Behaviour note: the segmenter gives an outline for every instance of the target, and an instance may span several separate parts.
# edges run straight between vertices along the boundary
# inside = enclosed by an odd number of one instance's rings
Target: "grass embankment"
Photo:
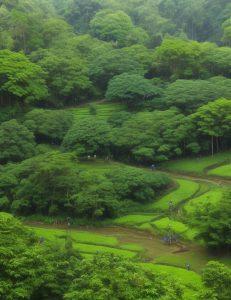
[[[198,197],[192,199],[184,206],[184,210],[189,217],[193,217],[193,216],[197,211],[201,211],[205,210],[207,206],[216,205],[220,200],[221,202],[223,192],[222,189],[223,188],[214,188],[212,189],[206,193],[203,194]]]
[[[205,175],[209,168],[215,167],[226,162],[228,163],[231,159],[231,151],[228,151],[224,152],[218,153],[213,156],[207,156],[203,157],[191,158],[176,160],[167,162],[162,164],[163,168],[173,172],[187,173],[191,173],[201,175]]]
[[[153,204],[146,205],[146,209],[153,211],[153,213],[145,214],[132,214],[120,217],[114,220],[115,225],[133,226],[151,233],[156,233],[163,234],[171,229],[175,233],[179,234],[185,238],[189,240],[193,240],[197,232],[195,229],[190,228],[186,225],[181,222],[175,220],[171,220],[167,217],[160,218],[163,214],[169,213],[169,202],[172,201],[173,207],[176,208],[180,204],[190,198],[198,192],[200,188],[200,184],[196,182],[182,179],[177,179],[177,183],[178,185],[177,189],[164,196],[157,201],[152,203]],[[162,212],[160,214],[157,212]]]
[[[213,175],[222,177],[226,177],[231,179],[231,164],[226,164],[228,165],[224,165],[214,169],[208,171],[208,175]]]
[[[140,245],[129,243],[131,244],[120,244],[117,238],[112,236],[108,236],[82,231],[77,231],[73,230],[67,231],[62,229],[44,228],[33,227],[33,230],[40,236],[44,238],[46,242],[50,242],[55,243],[62,247],[64,247],[67,234],[71,239],[73,244],[73,248],[77,250],[86,257],[90,258],[93,254],[101,252],[102,253],[110,253],[122,256],[128,258],[132,258],[136,256],[140,252],[144,250]],[[84,254],[89,254],[87,256]]]
[[[178,205],[182,202],[188,199],[194,195],[199,189],[200,185],[196,182],[183,179],[177,179],[176,181],[178,185],[178,188],[170,193],[166,195],[157,201],[152,203],[149,207],[154,210],[158,210],[165,211],[169,209],[169,202],[171,201],[174,207]]]
[[[130,214],[132,215],[128,215],[117,218],[114,221],[115,224],[120,225],[127,225],[129,226],[142,224],[147,222],[151,222],[155,217],[153,214],[149,215],[143,214]]]
[[[79,107],[69,109],[69,111],[73,113],[74,119],[78,120],[90,117],[90,116],[94,116],[102,120],[107,120],[113,113],[122,111],[124,110],[124,106],[120,104],[114,103],[106,103],[102,102],[104,103],[93,103]],[[95,111],[94,115],[91,111],[91,107],[94,107]]]
[[[149,263],[144,263],[146,264],[142,264],[143,268],[150,271],[154,273],[156,272],[161,273],[164,275],[170,276],[173,280],[175,280],[181,284],[182,285],[184,294],[183,297],[184,300],[194,300],[198,299],[198,293],[201,289],[203,285],[202,284],[201,276],[198,274],[192,271],[181,268],[179,268],[171,266],[161,265]]]

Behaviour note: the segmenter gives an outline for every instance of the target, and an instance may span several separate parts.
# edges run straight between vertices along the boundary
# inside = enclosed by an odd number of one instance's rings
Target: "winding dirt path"
[[[180,178],[190,180],[203,182],[216,185],[219,186],[231,186],[231,180],[227,179],[220,178],[216,177],[211,177],[204,175],[199,176],[201,175],[187,174],[178,172],[174,172],[167,170],[163,169],[160,169],[161,172],[166,174],[172,177],[176,178]]]

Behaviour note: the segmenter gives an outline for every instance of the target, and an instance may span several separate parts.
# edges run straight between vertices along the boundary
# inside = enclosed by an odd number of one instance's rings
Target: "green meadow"
[[[143,249],[141,246],[133,243],[120,243],[117,238],[113,236],[109,236],[93,233],[86,231],[82,231],[59,229],[49,228],[33,227],[33,230],[41,237],[43,237],[46,243],[52,242],[54,244],[64,247],[66,242],[67,237],[71,239],[74,248],[82,254],[88,254],[92,255],[98,253],[109,253],[121,256],[127,258],[132,258],[138,255]],[[92,256],[85,256],[90,258]]]
[[[205,174],[207,169],[217,165],[222,164],[231,160],[231,151],[227,151],[225,152],[218,153],[213,156],[196,157],[192,158],[185,158],[177,160],[173,160],[162,164],[162,167],[170,171],[175,172],[186,173]],[[222,176],[224,175],[220,174],[218,174]]]
[[[213,175],[222,177],[226,177],[231,178],[231,164],[226,164],[228,165],[224,165],[217,168],[212,169],[208,171],[208,175]]]

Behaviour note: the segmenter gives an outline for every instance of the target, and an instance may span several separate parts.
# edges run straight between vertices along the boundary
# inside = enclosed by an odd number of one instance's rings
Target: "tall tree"
[[[2,105],[9,104],[15,100],[17,100],[22,103],[25,102],[30,103],[34,103],[46,98],[48,95],[48,93],[44,78],[45,73],[43,72],[42,68],[29,60],[24,54],[20,53],[15,53],[8,50],[1,50],[0,53],[0,83],[1,81],[0,90],[0,102]]]
[[[212,156],[214,153],[214,140],[216,137],[216,143],[217,151],[219,151],[219,140],[223,138],[229,139],[231,136],[231,100],[221,99],[211,102],[199,108],[196,113],[192,115],[192,118],[198,127],[198,128],[202,133],[211,137],[211,150]]]

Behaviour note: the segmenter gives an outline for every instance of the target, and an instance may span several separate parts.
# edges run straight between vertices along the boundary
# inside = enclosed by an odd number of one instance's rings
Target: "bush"
[[[122,199],[126,199],[141,203],[145,203],[153,201],[160,192],[167,188],[171,181],[166,175],[158,173],[148,173],[142,170],[136,168],[128,167],[122,168],[117,168],[113,170],[106,173],[106,177],[110,179],[113,184],[116,196]]]
[[[48,142],[57,144],[61,143],[66,133],[70,127],[72,122],[72,118],[70,114],[66,111],[60,110],[61,111],[53,110],[35,109],[30,112],[26,114],[25,119],[24,125],[33,132],[36,138],[39,143],[44,142]]]
[[[123,73],[123,74],[113,77],[109,83],[108,88],[106,94],[106,99],[113,101],[119,101],[124,103],[133,108],[138,107],[144,104],[147,100],[153,99],[155,97],[160,96],[162,92],[161,88],[158,87],[152,84],[151,80],[146,79],[140,75]]]
[[[109,150],[110,138],[110,133],[111,129],[107,122],[102,120],[98,120],[93,117],[89,118],[85,118],[81,120],[76,121],[69,131],[67,133],[64,139],[62,144],[62,148],[67,151],[75,151],[79,156],[100,154],[98,155],[107,154]]]
[[[35,144],[34,137],[33,133],[24,126],[18,123],[16,120],[12,119],[12,120],[5,122],[0,125],[0,162],[4,163],[12,161],[15,162],[25,159],[32,156],[35,151]]]
[[[11,208],[12,212],[21,215],[39,214],[44,215],[57,215],[87,218],[91,220],[100,220],[113,217],[124,210],[133,210],[135,202],[140,203],[151,201],[171,183],[170,179],[166,176],[158,173],[154,174],[131,167],[117,168],[113,171],[97,172],[93,169],[83,170],[72,154],[68,153],[64,154],[57,151],[53,151],[46,154],[40,155],[24,161],[17,165],[12,164],[4,168],[0,171],[0,175],[1,199],[8,199],[8,202],[2,200],[3,209]]]

